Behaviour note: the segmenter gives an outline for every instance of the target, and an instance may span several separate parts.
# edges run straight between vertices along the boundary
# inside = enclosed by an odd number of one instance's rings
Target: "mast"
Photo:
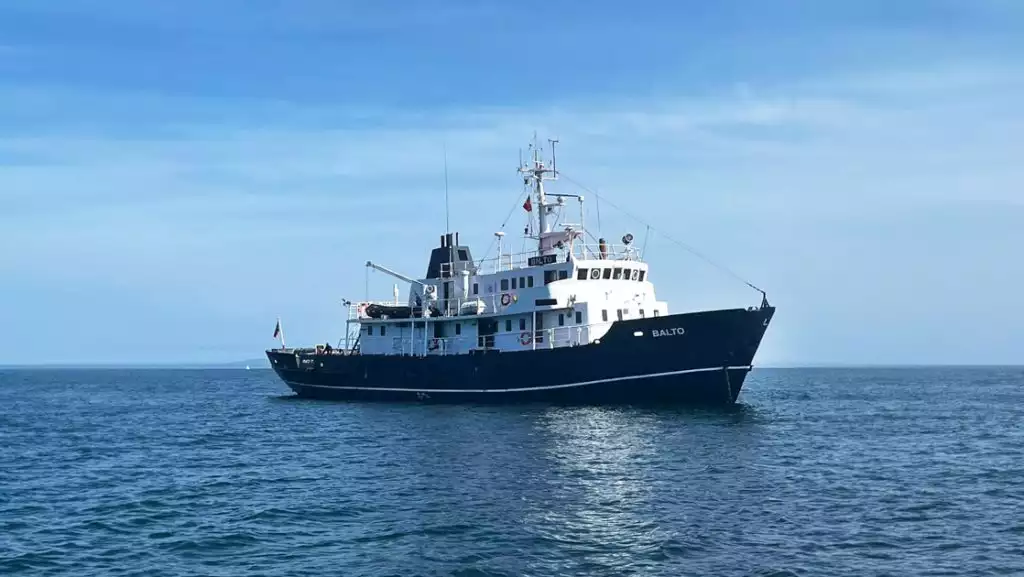
[[[524,177],[528,183],[532,180],[533,186],[533,193],[536,197],[537,205],[538,232],[537,237],[539,255],[555,254],[555,249],[551,247],[544,249],[543,240],[545,233],[551,232],[548,220],[548,206],[544,185],[545,180],[557,180],[557,174],[554,162],[554,149],[559,140],[548,139],[552,147],[552,163],[550,168],[546,166],[540,155],[540,151],[535,142],[531,146],[534,155],[528,165],[521,165],[518,171],[524,174]]]

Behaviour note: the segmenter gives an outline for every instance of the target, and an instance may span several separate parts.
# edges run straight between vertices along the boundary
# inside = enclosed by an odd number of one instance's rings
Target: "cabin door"
[[[450,301],[451,297],[452,283],[451,281],[443,282],[442,293],[442,307],[445,312],[451,313]]]

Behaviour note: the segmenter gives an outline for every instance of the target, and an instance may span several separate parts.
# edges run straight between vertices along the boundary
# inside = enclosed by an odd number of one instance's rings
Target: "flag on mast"
[[[282,346],[282,350],[286,348],[285,342],[281,325],[280,317],[278,317],[275,327],[274,331],[273,338],[279,338]]]
[[[523,205],[523,208],[528,212],[532,212],[532,205],[531,198],[528,196],[526,200]]]

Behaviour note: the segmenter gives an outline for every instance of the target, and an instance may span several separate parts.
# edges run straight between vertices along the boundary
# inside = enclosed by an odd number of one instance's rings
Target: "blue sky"
[[[282,315],[290,345],[322,342],[342,334],[340,297],[363,297],[367,259],[419,276],[444,225],[442,148],[447,146],[452,224],[481,256],[521,191],[514,164],[533,132],[560,138],[559,168],[654,227],[648,246],[657,291],[676,310],[757,304],[758,295],[659,236],[659,230],[690,244],[766,289],[779,310],[758,358],[760,364],[854,363],[1020,363],[1024,346],[1024,320],[1018,288],[1024,283],[1024,4],[1012,0],[696,2],[443,2],[246,1],[6,0],[0,8],[0,252],[0,363],[199,362],[255,358],[270,345],[275,316]],[[602,233],[644,235],[644,226],[602,205]],[[391,280],[376,273],[370,286],[379,297],[390,295]],[[523,215],[515,212],[508,227],[521,228]]]

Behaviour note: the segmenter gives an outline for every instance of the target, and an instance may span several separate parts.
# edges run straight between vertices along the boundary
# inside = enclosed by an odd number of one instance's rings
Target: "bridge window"
[[[512,279],[511,277],[511,289],[514,290],[517,288],[517,280],[514,276]]]
[[[623,319],[623,311],[622,309],[618,309],[617,312],[617,317],[619,321],[622,321]]]
[[[622,268],[618,267],[616,267],[615,269],[614,267],[613,279],[618,280],[622,279]]]
[[[630,280],[631,278],[632,270],[628,268],[625,268],[623,272],[623,279],[626,280]]]
[[[643,308],[639,309],[639,315],[641,318],[645,318],[645,312]]]
[[[586,280],[588,277],[588,269],[584,268],[580,268],[577,272],[577,280]]]
[[[582,311],[576,311],[575,314],[575,323],[578,324],[582,324]]]
[[[604,268],[603,270],[603,274],[602,278],[606,280],[611,278],[612,272],[613,271],[609,268]]]
[[[464,249],[458,249],[458,254],[460,262],[461,261],[468,261],[469,259],[468,252]]]
[[[506,292],[509,288],[509,281],[507,278],[503,278],[500,282],[501,290]]]
[[[527,286],[531,288],[534,286],[534,282],[533,277],[532,275],[527,277]]]
[[[645,275],[646,271],[644,270],[640,270],[639,273],[639,281],[642,282],[645,280]]]
[[[608,320],[608,311],[606,310],[602,310],[602,320],[603,322],[607,322]]]
[[[550,270],[545,270],[544,273],[544,281],[546,285],[556,280],[556,271]]]
[[[559,280],[562,280],[567,279],[569,274],[567,270],[562,270],[558,271],[558,276]]]

